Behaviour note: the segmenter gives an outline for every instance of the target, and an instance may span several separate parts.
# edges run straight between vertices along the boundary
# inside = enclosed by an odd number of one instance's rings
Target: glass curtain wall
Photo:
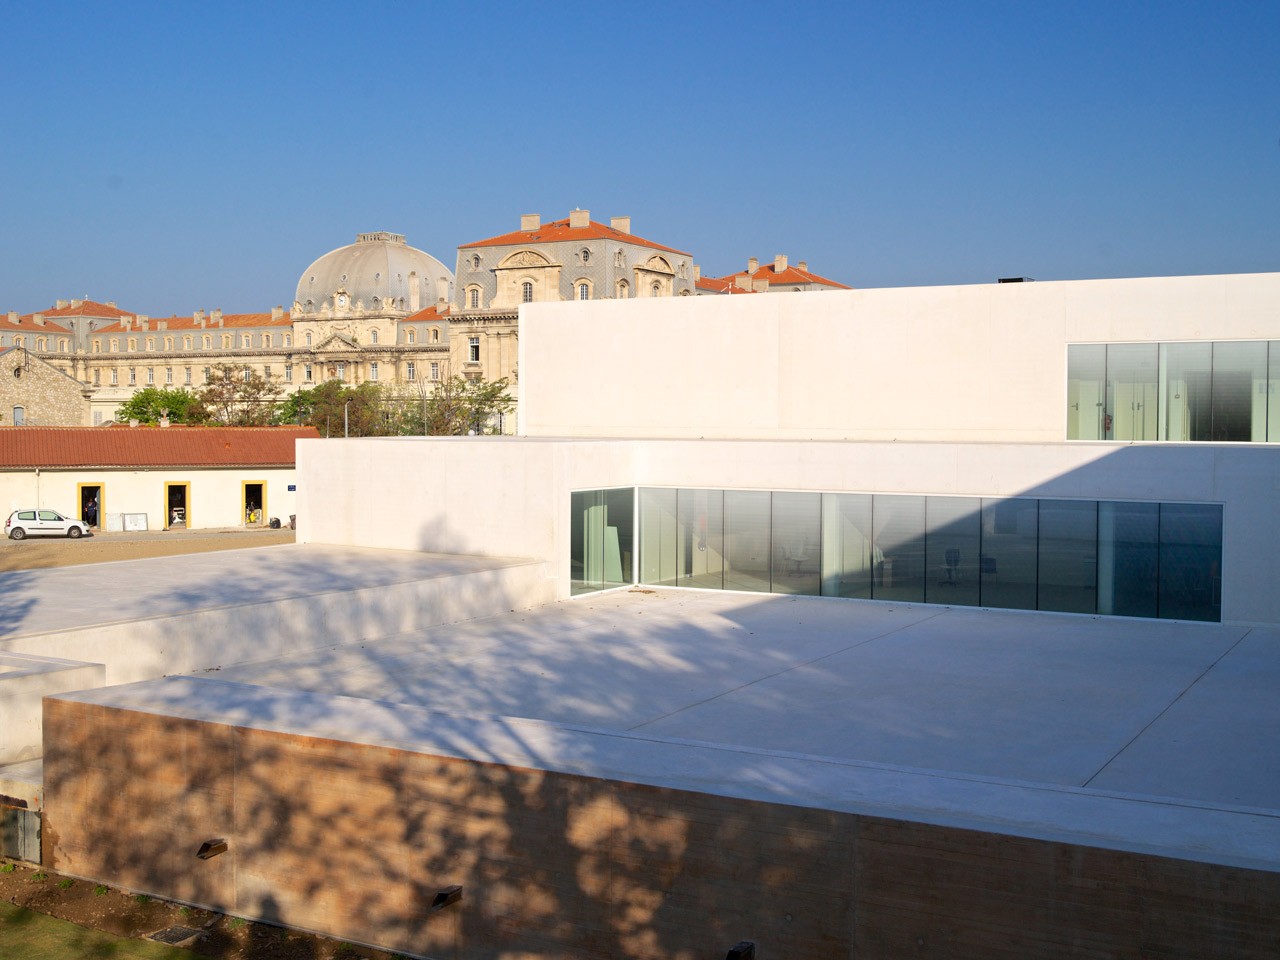
[[[634,488],[612,489],[571,492],[570,551],[571,594],[575,595],[633,582],[632,561],[634,549]]]
[[[1067,404],[1067,439],[1082,439],[1247,442],[1280,442],[1280,341],[1224,341],[1151,344],[1090,344],[1068,345]]]
[[[1023,498],[929,497],[925,496],[641,488],[641,583],[967,606],[1219,621],[1222,506]],[[630,526],[618,530],[617,567],[601,568],[613,554],[609,535],[586,536],[592,509],[603,502],[610,524],[619,506],[609,506],[607,498],[575,505],[575,541],[586,544],[573,561],[587,584],[614,585],[613,572],[630,569]],[[589,491],[574,498],[604,497],[614,491]],[[592,563],[597,540],[602,561]]]

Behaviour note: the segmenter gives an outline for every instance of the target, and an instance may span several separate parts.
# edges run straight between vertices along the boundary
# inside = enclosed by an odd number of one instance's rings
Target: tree
[[[206,384],[197,395],[212,422],[220,425],[237,426],[265,426],[275,421],[277,404],[282,392],[280,387],[273,379],[252,370],[248,367],[222,363],[211,368]]]
[[[203,405],[196,394],[183,388],[168,389],[150,386],[138,391],[117,408],[116,419],[120,421],[136,420],[147,425],[157,423],[166,414],[172,423],[188,424],[201,423],[207,419]]]
[[[497,431],[496,417],[509,413],[515,402],[508,392],[509,382],[505,377],[495,381],[469,380],[456,374],[440,382],[425,400],[425,433],[433,435],[455,435],[478,434]]]

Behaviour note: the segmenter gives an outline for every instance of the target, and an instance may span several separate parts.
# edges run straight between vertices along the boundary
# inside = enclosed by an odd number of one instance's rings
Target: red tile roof
[[[0,427],[0,470],[33,468],[114,467],[291,467],[295,465],[295,440],[319,438],[318,431],[312,427],[174,427],[118,428],[88,427]]]
[[[439,320],[448,317],[451,309],[449,305],[441,307],[437,304],[400,319],[400,323],[418,322]]]
[[[460,246],[459,250],[481,247],[530,244],[601,239],[624,242],[691,257],[684,251],[662,245],[637,236],[594,221],[589,221],[588,226],[583,228],[571,228],[567,219],[545,223],[535,230],[518,231]]]
[[[70,328],[56,322],[47,320],[43,325],[36,323],[33,314],[18,317],[16,321],[6,316],[0,316],[0,332],[45,333],[65,334],[71,332]],[[42,314],[47,318],[50,314]]]
[[[775,270],[775,263],[762,264],[754,273],[742,271],[716,279],[732,282],[739,277],[749,277],[754,280],[767,279],[770,285],[803,284],[820,284],[839,289],[854,289],[845,285],[790,265],[780,271]]]
[[[74,317],[117,318],[130,315],[128,311],[122,310],[112,305],[90,300],[69,301],[67,305],[62,307],[55,306],[47,310],[37,311],[47,318],[70,318]],[[26,314],[27,319],[35,314]]]
[[[696,289],[723,294],[740,294],[757,293],[757,291],[740,287],[735,284],[733,276],[722,278],[700,278],[696,283]]]
[[[206,314],[204,327],[200,326],[193,316],[148,317],[147,330],[140,330],[137,324],[133,324],[127,332],[120,321],[106,325],[96,330],[95,334],[120,332],[152,334],[158,332],[185,331],[198,330],[204,332],[215,332],[219,329],[241,327],[265,327],[269,326],[284,327],[292,325],[292,318],[289,311],[285,311],[280,318],[274,320],[270,311],[261,313],[223,314],[220,325]],[[164,330],[157,330],[158,322],[162,322],[166,325]],[[129,314],[123,316],[135,316]]]

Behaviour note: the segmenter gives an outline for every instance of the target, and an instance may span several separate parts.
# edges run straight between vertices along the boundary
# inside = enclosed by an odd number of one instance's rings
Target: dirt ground
[[[172,530],[132,533],[110,532],[74,540],[57,537],[31,537],[18,542],[0,537],[0,572],[44,568],[251,547],[295,542],[295,531],[286,527],[281,529],[258,529]]]
[[[391,960],[399,955],[286,929],[136,895],[83,880],[67,878],[24,864],[0,862],[0,899],[34,911],[117,936],[140,939],[177,925],[201,932],[199,938],[188,947],[195,955],[226,960],[352,960],[356,958]],[[5,955],[0,942],[0,956]]]

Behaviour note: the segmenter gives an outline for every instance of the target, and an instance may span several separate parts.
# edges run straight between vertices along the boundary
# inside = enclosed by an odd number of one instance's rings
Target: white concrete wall
[[[43,696],[104,686],[105,668],[103,664],[71,661],[36,655],[0,652],[0,730],[0,765],[18,762],[41,756],[43,752],[41,714]]]
[[[526,305],[521,308],[519,433],[530,436],[749,438],[1054,442],[1066,439],[1066,343],[1280,338],[1280,273],[1263,274],[855,290],[812,296],[707,297]]]
[[[294,468],[261,468],[144,470],[88,469],[43,469],[39,471],[0,471],[0,504],[6,517],[14,509],[36,507],[52,509],[80,518],[79,484],[99,484],[105,491],[98,522],[106,530],[108,515],[146,513],[150,530],[165,529],[165,483],[189,483],[188,521],[191,529],[244,526],[242,483],[259,482],[266,484],[266,517],[277,517],[287,526],[289,515],[296,513],[296,494],[287,488],[296,482]]]
[[[816,441],[561,440],[517,438],[419,438],[394,440],[300,441],[298,463],[303,501],[299,541],[535,558],[548,561],[556,596],[569,596],[569,498],[572,490],[642,485],[764,489],[1211,502],[1224,504],[1223,619],[1233,621],[1280,623],[1280,550],[1280,446],[1265,444],[1147,444],[839,443]]]

